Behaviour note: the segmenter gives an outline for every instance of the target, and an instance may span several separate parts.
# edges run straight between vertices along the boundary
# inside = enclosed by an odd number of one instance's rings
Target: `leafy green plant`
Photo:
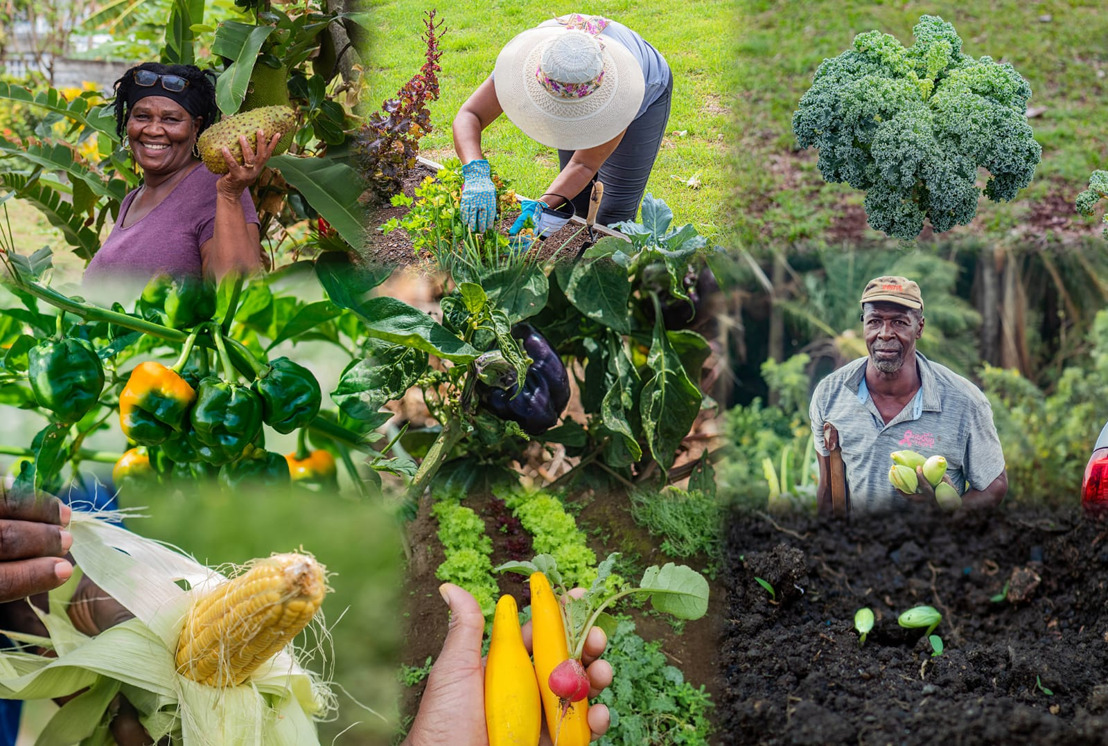
[[[595,553],[588,547],[586,534],[579,529],[573,516],[567,512],[561,500],[554,495],[543,491],[518,490],[503,496],[504,503],[520,521],[522,525],[532,536],[535,553],[552,555],[568,584],[585,586],[590,585],[595,577],[597,559]]]
[[[647,642],[635,633],[635,625],[630,619],[621,618],[610,635],[604,658],[620,673],[595,701],[608,705],[611,715],[611,728],[597,743],[603,746],[638,746],[642,744],[687,744],[691,746],[706,746],[711,743],[712,729],[709,713],[713,703],[703,686],[696,687],[686,681],[681,671],[668,663],[660,641]]]
[[[702,552],[711,562],[719,562],[722,554],[722,536],[723,512],[716,498],[698,489],[684,490],[674,486],[667,486],[659,491],[637,489],[630,494],[632,518],[638,523],[648,528],[653,535],[662,537],[661,550],[671,557],[686,559]]]
[[[1097,202],[1103,198],[1108,199],[1108,171],[1097,170],[1090,176],[1088,188],[1080,193],[1076,199],[1075,205],[1078,212],[1086,216],[1092,216]],[[1108,224],[1108,212],[1103,217],[1104,222]],[[1108,226],[1104,230],[1104,236],[1108,239]]]
[[[401,193],[391,196],[391,204],[407,208],[405,214],[385,222],[379,229],[387,234],[401,228],[409,238],[416,253],[427,251],[440,270],[458,278],[479,281],[481,277],[493,272],[510,270],[517,266],[534,266],[533,254],[513,251],[501,225],[495,225],[482,233],[473,233],[461,219],[460,198],[464,183],[460,161],[454,157],[445,161],[435,175],[427,177],[415,189],[413,198]],[[492,177],[497,193],[497,214],[502,217],[509,211],[518,210],[519,202],[514,193],[494,170]]]
[[[435,503],[431,511],[439,523],[438,537],[444,548],[445,558],[436,571],[436,578],[444,582],[451,582],[469,591],[478,602],[485,617],[491,617],[500,591],[491,572],[492,539],[485,533],[484,521],[471,509],[459,504],[454,500],[446,499]]]
[[[1041,681],[1041,677],[1038,674],[1036,677],[1036,686],[1041,692],[1047,696],[1053,696],[1054,692],[1050,689],[1043,685]]]
[[[937,17],[924,15],[913,30],[917,43],[906,49],[893,37],[873,30],[856,36],[851,50],[821,63],[792,120],[799,147],[819,148],[819,168],[824,178],[866,191],[865,207],[871,227],[907,241],[916,238],[928,218],[936,233],[967,224],[975,217],[980,190],[975,186],[979,165],[991,173],[983,194],[993,201],[1009,201],[1030,182],[1042,153],[1025,115],[1031,88],[1010,64],[997,63],[989,57],[974,58],[962,53],[962,42],[953,26]]]
[[[411,666],[403,663],[397,673],[397,677],[401,684],[406,687],[412,687],[417,685],[427,679],[433,665],[433,660],[432,656],[428,656],[422,666]]]
[[[437,100],[439,93],[438,73],[441,69],[438,63],[443,54],[439,46],[443,34],[442,21],[435,22],[435,10],[425,12],[423,21],[425,28],[422,38],[426,46],[423,67],[398,91],[396,97],[384,101],[380,111],[371,115],[359,130],[356,143],[358,167],[369,186],[369,192],[376,201],[385,202],[400,193],[404,174],[415,166],[420,140],[432,131],[431,115],[426,103]]]

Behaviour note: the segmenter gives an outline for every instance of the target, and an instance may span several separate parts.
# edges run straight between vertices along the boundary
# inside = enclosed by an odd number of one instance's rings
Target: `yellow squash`
[[[538,746],[541,727],[541,701],[533,666],[524,644],[519,623],[517,604],[512,596],[504,595],[498,601],[495,612],[485,673],[485,714],[489,746]]]
[[[587,720],[588,699],[584,699],[571,704],[563,720],[561,701],[549,688],[550,673],[561,663],[569,658],[568,646],[559,602],[544,574],[534,572],[530,577],[534,666],[551,738],[559,746],[588,746],[592,735]]]

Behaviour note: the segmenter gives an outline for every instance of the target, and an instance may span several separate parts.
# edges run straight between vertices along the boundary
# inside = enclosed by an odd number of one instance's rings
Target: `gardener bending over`
[[[603,17],[574,14],[550,20],[513,38],[500,52],[492,75],[472,93],[453,120],[454,147],[463,164],[464,187],[461,199],[461,215],[470,229],[481,233],[492,226],[496,217],[495,188],[481,146],[481,132],[503,113],[530,138],[559,150],[560,173],[538,200],[524,200],[522,213],[509,232],[516,236],[529,216],[537,238],[559,230],[574,213],[587,214],[592,184],[599,179],[604,185],[604,197],[596,220],[604,226],[635,218],[668,122],[673,81],[669,66],[660,53],[629,28]]]
[[[934,503],[934,490],[918,470],[921,494],[905,495],[890,483],[891,452],[908,449],[924,456],[941,455],[948,461],[946,480],[961,494],[964,508],[996,507],[1008,491],[1005,463],[988,400],[972,383],[916,351],[916,343],[924,330],[923,301],[917,283],[902,277],[886,276],[869,281],[861,297],[863,333],[869,355],[847,364],[818,383],[810,405],[810,419],[817,446],[820,473],[817,500],[820,514],[843,513],[837,502],[841,477],[850,511],[871,512],[904,509],[915,503]]]

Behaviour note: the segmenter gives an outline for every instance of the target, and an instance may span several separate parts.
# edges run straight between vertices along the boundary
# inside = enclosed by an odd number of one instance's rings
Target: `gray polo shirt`
[[[893,451],[908,449],[926,456],[941,455],[947,459],[949,475],[960,493],[969,488],[983,490],[1003,472],[1005,463],[989,402],[981,391],[968,381],[940,364],[929,361],[917,351],[916,357],[922,385],[913,400],[886,425],[882,419],[865,386],[866,357],[855,360],[832,373],[818,384],[810,405],[810,417],[817,450],[827,457],[822,434],[824,422],[830,422],[838,429],[852,510],[862,512],[906,509],[911,503],[893,487],[888,478]]]

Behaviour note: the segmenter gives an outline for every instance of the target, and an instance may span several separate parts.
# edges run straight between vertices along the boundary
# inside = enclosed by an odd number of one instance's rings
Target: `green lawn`
[[[607,16],[637,31],[666,57],[675,75],[674,98],[666,138],[646,191],[668,202],[680,223],[693,223],[702,234],[714,237],[722,232],[720,207],[728,190],[724,165],[730,124],[732,59],[737,38],[734,3],[727,0],[662,1],[650,4],[622,1],[593,3],[587,12]],[[459,106],[491,72],[498,52],[513,36],[557,14],[573,10],[531,0],[511,3],[463,3],[438,6],[438,15],[448,30],[442,42],[441,98],[430,106],[435,131],[424,140],[425,155],[436,160],[454,156],[449,126]],[[363,101],[373,111],[419,69],[423,61],[421,14],[429,5],[412,0],[393,0],[371,3],[377,32],[367,55],[369,90]],[[541,192],[557,172],[557,152],[528,139],[504,116],[484,132],[483,144],[492,166],[511,181],[520,194],[532,197]],[[695,176],[702,185],[695,190],[684,183]]]
[[[1047,107],[1043,114],[1030,120],[1043,150],[1043,160],[1031,185],[1012,203],[983,202],[973,226],[955,229],[952,234],[987,231],[997,236],[1022,223],[1037,200],[1064,209],[1085,186],[1091,170],[1108,166],[1107,111],[1108,103],[1108,16],[1102,3],[1049,1],[1030,3],[938,0],[929,4],[894,2],[881,3],[821,0],[798,3],[742,0],[740,40],[737,51],[738,101],[736,119],[738,129],[733,206],[737,240],[747,248],[820,238],[843,208],[859,210],[863,195],[843,185],[826,185],[816,168],[816,151],[796,152],[791,126],[792,113],[821,61],[845,51],[858,33],[877,28],[911,45],[911,29],[923,13],[935,14],[954,24],[963,40],[963,51],[973,57],[988,56],[1011,63],[1032,85],[1031,107]]]

